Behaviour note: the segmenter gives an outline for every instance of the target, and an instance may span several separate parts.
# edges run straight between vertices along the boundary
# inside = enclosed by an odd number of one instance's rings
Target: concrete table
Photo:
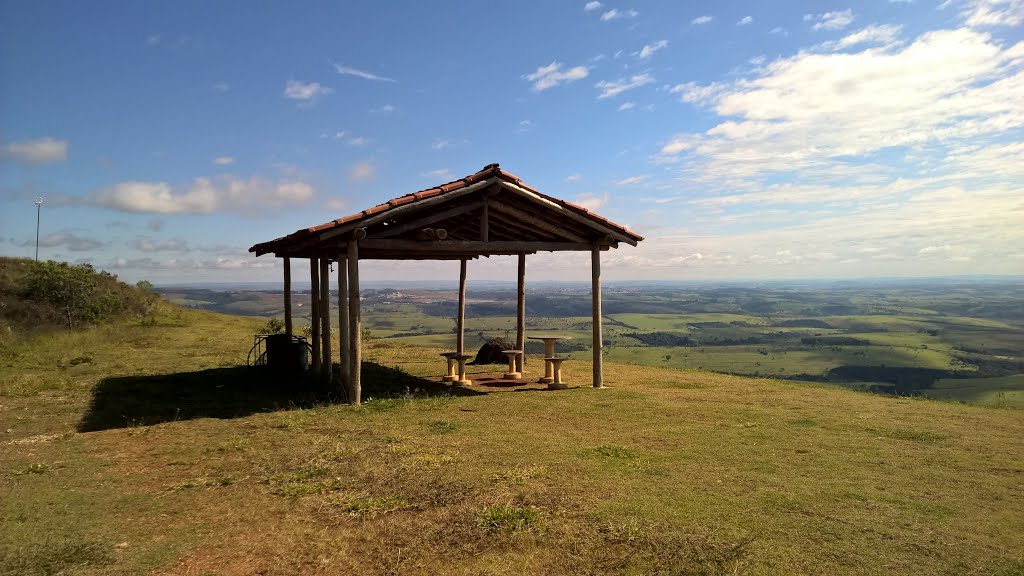
[[[442,377],[442,382],[452,382],[456,380],[456,373],[455,369],[456,361],[456,356],[459,356],[458,352],[444,352],[444,353],[439,354],[447,359],[447,374]]]
[[[541,334],[528,336],[529,339],[540,340],[544,341],[545,347],[545,376],[539,379],[539,383],[550,383],[554,382],[554,371],[552,363],[547,359],[555,357],[554,345],[557,340],[571,340],[573,337],[548,334]]]

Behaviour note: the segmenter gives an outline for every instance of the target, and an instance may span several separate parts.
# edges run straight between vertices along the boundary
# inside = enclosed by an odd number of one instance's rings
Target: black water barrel
[[[283,372],[305,371],[308,367],[308,361],[307,346],[303,341],[294,339],[290,336],[285,334],[271,334],[265,338],[267,365],[272,371]]]

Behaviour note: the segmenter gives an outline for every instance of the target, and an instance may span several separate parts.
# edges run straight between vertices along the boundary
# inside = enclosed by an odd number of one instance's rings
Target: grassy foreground
[[[919,400],[888,398],[823,386],[608,363],[605,390],[589,389],[589,365],[581,360],[565,364],[566,379],[584,386],[566,391],[437,391],[424,380],[443,371],[436,349],[368,343],[364,371],[378,398],[357,409],[331,403],[300,383],[276,383],[242,367],[258,320],[166,307],[143,321],[41,337],[0,352],[0,575],[13,574],[631,574],[1024,574],[1024,412]],[[399,398],[380,398],[384,382],[399,386]],[[527,367],[537,373],[540,359],[531,358]]]

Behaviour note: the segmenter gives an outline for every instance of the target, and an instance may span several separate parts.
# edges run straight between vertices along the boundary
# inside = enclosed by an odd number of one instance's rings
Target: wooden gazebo
[[[460,260],[460,270],[456,352],[464,354],[464,324],[468,260],[491,255],[518,255],[517,349],[523,350],[525,334],[525,256],[541,251],[590,251],[592,260],[593,387],[602,387],[602,327],[600,265],[600,253],[624,242],[634,246],[644,238],[580,206],[549,196],[522,183],[519,178],[500,169],[498,164],[491,164],[475,174],[443,185],[402,196],[364,211],[252,246],[249,250],[259,256],[270,253],[283,259],[285,331],[291,336],[293,329],[291,303],[291,258],[310,259],[312,346],[312,368],[325,380],[332,378],[332,356],[330,346],[329,263],[337,261],[340,344],[340,376],[352,404],[360,403],[361,334],[358,260]]]

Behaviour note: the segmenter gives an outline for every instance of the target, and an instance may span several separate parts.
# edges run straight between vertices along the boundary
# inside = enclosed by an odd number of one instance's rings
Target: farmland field
[[[604,288],[604,352],[610,361],[667,368],[707,370],[738,375],[823,382],[855,389],[1001,406],[1024,407],[1024,284],[1012,281],[937,281],[907,282],[681,286],[661,285],[614,285]],[[363,317],[366,336],[416,346],[451,348],[454,342],[455,291],[378,288],[364,292]],[[545,285],[527,293],[527,333],[554,332],[573,338],[561,350],[576,360],[590,358],[591,330],[589,291],[585,285]],[[509,286],[473,290],[471,282],[466,315],[466,345],[473,349],[492,337],[515,338],[515,291]],[[230,293],[177,288],[165,294],[176,302],[232,314],[281,316],[281,293],[241,291]],[[302,318],[309,293],[295,294],[296,314]],[[539,343],[529,343],[528,351],[539,352]]]

